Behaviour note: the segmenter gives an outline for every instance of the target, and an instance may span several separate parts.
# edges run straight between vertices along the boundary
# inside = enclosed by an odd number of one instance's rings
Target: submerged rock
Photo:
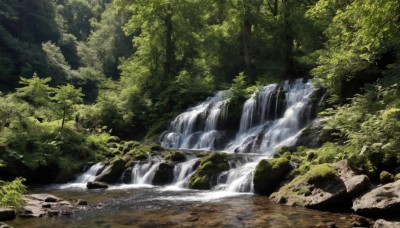
[[[284,186],[277,192],[272,194],[270,198],[276,202],[291,205],[295,205],[319,209],[325,209],[333,207],[341,206],[345,203],[349,202],[356,195],[369,188],[370,188],[370,181],[366,175],[355,175],[346,159],[333,164],[325,164],[313,166],[307,173],[296,178]]]
[[[8,208],[0,208],[0,221],[6,221],[15,219],[16,215],[16,214],[15,210]]]
[[[358,198],[353,201],[353,209],[356,213],[374,216],[383,216],[387,217],[394,216],[399,216],[400,206],[400,181],[395,181],[397,182],[390,183],[374,189]]]
[[[95,181],[100,182],[104,182],[110,184],[117,183],[119,180],[123,172],[125,171],[128,161],[120,158],[113,161],[102,171],[100,175],[96,177]]]
[[[88,181],[86,187],[89,189],[104,189],[109,187],[107,183],[96,181]]]
[[[374,228],[396,228],[400,227],[400,221],[388,221],[381,219],[380,219],[376,221],[373,227]]]
[[[254,185],[254,189],[256,193],[268,195],[272,193],[279,185],[282,180],[284,180],[284,176],[293,168],[288,159],[282,158],[277,158],[270,160],[261,160],[258,164],[255,170],[253,181]]]
[[[189,188],[196,189],[201,189],[205,190],[209,189],[216,183],[216,179],[217,175],[224,171],[229,170],[229,166],[226,154],[222,153],[212,153],[212,154],[202,158],[195,172],[191,178],[189,184]]]
[[[173,172],[174,166],[168,163],[161,163],[158,167],[155,174],[153,179],[152,182],[153,185],[165,185],[170,184],[173,180]]]

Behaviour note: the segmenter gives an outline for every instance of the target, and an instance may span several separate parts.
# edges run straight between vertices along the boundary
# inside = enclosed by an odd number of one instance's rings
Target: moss
[[[396,174],[394,178],[395,178],[395,182],[396,181],[400,180],[400,173]]]
[[[210,189],[213,183],[214,177],[215,177],[222,172],[228,170],[229,166],[226,153],[213,153],[202,158],[198,167],[194,174],[191,178],[189,185],[190,188],[199,189]]]
[[[166,159],[170,161],[177,162],[181,162],[186,160],[186,158],[184,154],[180,152],[179,152],[171,151],[173,152],[170,152],[166,155]]]
[[[296,191],[296,192],[298,195],[302,195],[307,196],[311,195],[311,193],[310,189],[304,186],[303,186]]]
[[[382,184],[386,184],[394,181],[395,179],[395,177],[390,173],[386,171],[382,171],[380,174],[380,181]]]
[[[307,172],[304,177],[306,182],[311,184],[316,183],[320,183],[333,178],[337,176],[337,174],[336,170],[332,168],[327,164],[319,164],[321,165],[316,165],[312,167],[311,167],[310,171]]]
[[[147,158],[151,151],[150,147],[146,145],[139,145],[132,147],[125,155],[126,157],[131,158],[138,160],[148,159]]]
[[[272,193],[282,180],[284,180],[284,176],[292,169],[292,167],[289,160],[285,158],[281,157],[282,158],[278,158],[270,160],[261,160],[256,167],[253,179],[254,187],[255,191],[260,194],[264,194],[268,195],[268,194]]]

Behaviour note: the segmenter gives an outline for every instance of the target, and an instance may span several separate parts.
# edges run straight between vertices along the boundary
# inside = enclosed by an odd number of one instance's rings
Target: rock
[[[45,203],[47,204],[42,204],[42,208],[50,208],[53,206],[49,203]]]
[[[352,198],[370,187],[370,183],[368,177],[365,175],[355,175],[346,159],[333,164],[325,164],[313,166],[306,174],[299,176],[281,188],[270,196],[273,201],[290,205],[295,205],[319,209],[323,209],[332,208],[350,203]]]
[[[253,180],[255,192],[259,194],[269,195],[277,188],[282,180],[284,180],[285,175],[293,168],[288,159],[282,158],[278,158],[270,160],[261,160],[256,167]]]
[[[26,206],[21,209],[23,210],[20,210],[19,215],[21,217],[42,217],[46,214],[46,210],[39,205],[29,205],[31,206]]]
[[[155,174],[153,179],[152,182],[153,185],[165,185],[171,183],[173,180],[173,172],[174,166],[170,164],[166,163],[161,163],[158,167]]]
[[[390,217],[391,216],[398,216],[398,212],[400,211],[400,181],[396,181],[379,187],[374,189],[358,198],[353,201],[353,210],[357,213],[366,215]]]
[[[306,128],[301,132],[299,136],[298,136],[294,145],[297,146],[304,146],[308,148],[316,148],[320,147],[323,143],[330,141],[334,141],[337,137],[333,134],[332,130],[327,130],[323,129],[324,124],[325,126],[325,121],[317,118]]]
[[[53,202],[59,202],[61,199],[53,195],[49,194],[32,194],[27,196],[29,197],[29,198],[41,201],[48,202],[48,203]]]
[[[211,188],[216,182],[216,178],[221,172],[229,170],[229,166],[226,153],[213,153],[209,155],[202,158],[195,172],[190,179],[189,188],[206,190]]]
[[[121,159],[118,159],[114,160],[104,169],[100,175],[96,177],[95,181],[98,182],[104,182],[110,184],[117,183],[119,180],[123,172],[125,171],[126,167],[125,167],[128,162],[128,161]]]
[[[0,228],[12,228],[12,227],[6,224],[2,223],[0,223]]]
[[[131,182],[132,178],[132,173],[133,167],[130,167],[126,169],[123,173],[121,179],[122,183],[123,183],[127,184]]]
[[[170,161],[177,162],[181,162],[186,161],[186,158],[184,154],[180,152],[171,152],[167,154],[166,159]]]
[[[76,205],[79,206],[83,206],[88,205],[87,201],[85,200],[79,199]]]
[[[93,182],[90,181],[88,182],[86,187],[89,189],[104,189],[109,187],[107,183],[97,181],[93,181]]]
[[[16,214],[15,210],[7,208],[0,208],[0,221],[6,221],[15,219],[16,215]]]
[[[395,179],[395,177],[390,173],[386,171],[382,171],[380,174],[380,181],[382,184],[386,184],[394,181]]]
[[[395,181],[400,180],[400,173],[399,173],[395,175]]]
[[[352,227],[370,227],[370,225],[367,219],[363,217],[357,217],[353,223],[352,222]]]
[[[59,216],[60,212],[57,210],[49,210],[48,212],[48,216],[51,217]]]
[[[381,219],[380,219],[376,221],[373,227],[374,228],[396,228],[400,227],[400,222],[398,221],[392,222]]]

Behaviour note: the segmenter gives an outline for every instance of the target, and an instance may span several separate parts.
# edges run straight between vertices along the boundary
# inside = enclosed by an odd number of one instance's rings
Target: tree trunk
[[[66,107],[64,107],[63,110],[63,115],[62,120],[61,131],[62,133],[63,129],[65,123],[66,111]]]
[[[167,8],[167,14],[164,21],[166,30],[165,45],[165,55],[164,74],[165,78],[168,78],[170,75],[174,57],[174,52],[173,35],[172,12],[172,7],[170,3]]]

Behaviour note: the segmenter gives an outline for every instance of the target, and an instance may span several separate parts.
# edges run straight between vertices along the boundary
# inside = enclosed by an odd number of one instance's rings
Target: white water
[[[244,159],[247,155],[239,159],[230,160],[230,169],[217,177],[217,183],[212,190],[211,198],[218,194],[228,196],[233,193],[244,192],[253,192],[253,185],[252,180],[255,167],[261,159],[268,159],[278,147],[291,145],[304,127],[311,121],[313,104],[311,98],[315,91],[310,82],[305,83],[300,79],[291,82],[286,81],[280,85],[273,84],[262,87],[260,91],[253,94],[243,105],[242,114],[237,126],[237,131],[230,134],[232,138],[227,138],[226,131],[222,128],[228,109],[230,92],[222,91],[196,106],[177,116],[171,124],[168,131],[162,134],[160,138],[161,146],[169,148],[209,150],[221,150],[233,153],[250,153],[260,154],[264,157]],[[118,186],[117,188],[134,187],[152,187],[152,181],[159,166],[163,160],[135,164],[132,170],[132,179],[131,184]],[[175,164],[173,173],[174,177],[171,184],[161,189],[169,191],[182,191],[186,189],[194,172],[193,167],[199,158],[188,158],[187,161]],[[79,180],[83,182],[92,179],[83,177]],[[89,170],[97,170],[101,168],[93,167]],[[88,171],[85,175],[92,175]],[[183,197],[187,199],[193,196]]]
[[[92,181],[94,181],[96,177],[100,170],[104,168],[105,165],[102,163],[97,163],[89,168],[88,170],[76,178],[76,180],[71,183],[64,184],[57,186],[62,189],[69,188],[86,188],[86,186],[87,182]]]

